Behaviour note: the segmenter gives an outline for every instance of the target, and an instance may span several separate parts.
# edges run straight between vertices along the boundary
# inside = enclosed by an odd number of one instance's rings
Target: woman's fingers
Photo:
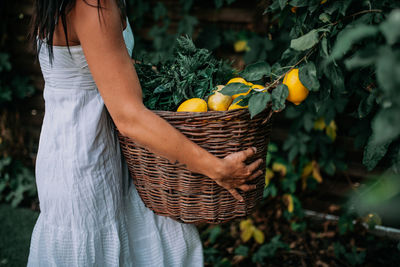
[[[236,153],[239,153],[239,160],[244,161],[248,158],[252,156],[256,153],[257,150],[256,147],[251,147],[247,149]]]
[[[233,186],[235,188],[239,188],[244,185],[248,182],[255,179],[256,178],[263,174],[264,173],[260,170],[257,171],[253,173],[253,174],[249,176],[245,179],[238,179],[234,181]]]
[[[259,170],[257,171],[250,176],[247,180],[247,181],[245,182],[250,181],[258,177],[264,173],[260,170]]]
[[[256,169],[258,169],[263,161],[262,159],[259,159],[257,160],[249,165],[248,166],[248,170],[251,172],[249,173],[253,173]]]
[[[241,202],[244,200],[242,196],[240,195],[236,189],[228,189],[228,190],[232,195],[234,198]]]
[[[243,191],[246,191],[244,192],[256,189],[256,185],[251,185],[245,184],[238,187],[238,188]]]

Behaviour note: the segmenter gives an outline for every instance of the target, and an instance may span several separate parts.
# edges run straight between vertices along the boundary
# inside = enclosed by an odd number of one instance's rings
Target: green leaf
[[[362,99],[358,108],[358,117],[361,119],[366,117],[371,111],[374,105],[375,101],[375,97],[371,92],[368,96]]]
[[[168,11],[167,10],[164,4],[160,2],[157,2],[157,3],[153,10],[153,14],[154,20],[158,20],[166,16]]]
[[[247,93],[250,88],[251,87],[247,85],[242,83],[231,83],[227,85],[221,90],[219,92],[225,95],[232,96],[236,94],[243,93]]]
[[[314,29],[312,30],[306,34],[296,39],[291,40],[291,42],[290,47],[295,50],[299,51],[303,51],[307,50],[311,48],[316,44],[317,44],[319,40],[318,39],[319,35],[317,30]]]
[[[330,15],[326,13],[322,13],[321,15],[320,13],[319,20],[320,20],[325,23],[331,22],[330,21],[331,18]]]
[[[324,69],[324,73],[329,80],[332,84],[334,88],[332,88],[340,91],[340,92],[345,90],[344,78],[341,69],[333,64],[328,64]]]
[[[279,0],[280,9],[283,10],[285,7],[287,3],[287,0]]]
[[[193,5],[194,0],[181,0],[179,1],[181,6],[182,6],[183,10],[187,12],[188,11],[190,10]]]
[[[260,92],[255,94],[254,94],[250,97],[249,104],[249,110],[251,117],[252,118],[261,112],[265,109],[268,103],[271,99],[271,95],[267,92]]]
[[[235,255],[239,255],[242,256],[247,257],[249,252],[249,248],[247,246],[243,245],[239,245],[235,250],[235,252],[234,250]]]
[[[223,0],[214,0],[215,5],[217,9],[221,8],[223,5]]]
[[[364,150],[363,160],[363,164],[366,166],[369,171],[373,170],[379,162],[385,155],[387,152],[390,143],[389,143],[378,145],[373,142],[374,138],[372,134],[368,141],[367,145]]]
[[[266,62],[256,62],[258,63],[254,63],[247,66],[244,71],[243,71],[238,75],[248,81],[256,81],[261,79],[265,76],[269,75],[271,71],[271,69],[270,65]]]
[[[186,15],[179,21],[178,28],[178,34],[186,34],[190,36],[191,36],[193,32],[195,27],[198,23],[198,19],[195,17],[190,15]]]
[[[167,92],[168,90],[168,88],[167,87],[163,85],[159,85],[159,86],[155,88],[153,93],[155,94]]]
[[[395,92],[399,88],[400,84],[400,52],[395,53],[390,47],[386,46],[382,46],[379,52],[379,56],[376,65],[376,74],[378,82],[381,88],[387,92],[392,91],[390,92]]]
[[[346,251],[344,246],[338,242],[335,242],[334,245],[334,251],[335,257],[340,258],[341,258],[342,255],[345,254]],[[339,229],[341,233],[341,229],[339,224]],[[344,233],[346,232],[345,230]]]
[[[327,39],[326,37],[323,37],[321,43],[321,47],[323,52],[326,58],[327,57],[329,56],[328,48],[328,44]]]
[[[299,7],[304,7],[309,5],[309,1],[301,0],[292,0],[288,3],[292,6]]]
[[[276,88],[272,90],[272,108],[275,112],[276,111],[283,109],[285,106],[285,101],[287,98],[289,94],[288,88],[286,85],[282,84],[281,84],[276,87]]]
[[[350,231],[351,233],[354,229],[354,223],[353,225],[354,216],[351,214],[343,214],[339,219],[338,223],[339,233],[342,235]],[[340,250],[343,254],[345,251],[344,247],[343,249],[340,249]]]
[[[395,44],[399,39],[400,37],[400,9],[394,9],[389,15],[388,19],[381,24],[380,27],[381,32],[382,32],[386,39],[388,44],[391,45]]]
[[[10,55],[6,53],[0,53],[0,72],[4,71],[2,70],[9,71],[10,71],[12,67],[9,61],[9,59]]]
[[[372,143],[379,145],[384,144],[390,142],[399,137],[400,133],[400,108],[396,107],[385,109],[380,110],[374,118],[371,125],[373,132],[373,136]]]
[[[209,238],[211,244],[214,244],[218,237],[221,233],[222,231],[220,226],[215,226],[210,229],[210,233]]]
[[[331,56],[331,60],[341,59],[350,49],[355,43],[365,38],[374,36],[378,33],[378,29],[376,26],[361,24],[355,26],[347,28],[341,32],[338,36],[335,44],[332,50]]]
[[[345,65],[348,70],[352,70],[356,68],[371,66],[371,65],[375,64],[376,60],[377,60],[376,49],[370,48],[372,49],[366,49],[359,51],[355,52],[352,56],[344,61]]]
[[[276,254],[277,250],[282,249],[289,250],[289,246],[281,241],[280,240],[281,235],[276,235],[276,236],[272,238],[270,242],[263,245],[253,254],[252,259],[253,263],[264,263],[266,258],[271,258]]]
[[[318,91],[320,87],[320,84],[317,75],[317,73],[315,65],[313,62],[310,62],[300,68],[299,71],[299,77],[301,82],[308,90],[313,91]]]

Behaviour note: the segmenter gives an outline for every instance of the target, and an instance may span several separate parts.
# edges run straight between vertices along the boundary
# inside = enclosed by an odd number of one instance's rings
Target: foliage
[[[187,35],[191,36],[199,22],[197,18],[192,13],[194,5],[203,2],[198,0],[193,0],[187,1],[183,0],[179,0],[179,7],[173,6],[173,11],[169,10],[164,2],[159,1],[153,6],[148,1],[142,0],[126,0],[134,31],[142,29],[145,23],[151,23],[152,26],[148,32],[148,37],[152,38],[152,43],[145,40],[138,38],[140,36],[135,35],[135,57],[155,65],[161,62],[165,62],[173,57],[173,53],[176,44],[175,40],[182,35]],[[218,47],[223,43],[228,41],[235,33],[231,32],[223,34],[217,29],[212,27],[200,33],[199,43],[203,43],[202,47],[212,50]],[[214,0],[214,5],[217,9],[234,3],[237,0]],[[180,17],[175,30],[171,31],[170,29],[173,25],[173,17]],[[149,14],[152,15],[152,21],[146,20]],[[173,12],[180,12],[177,14],[171,12]]]
[[[35,93],[35,89],[29,77],[20,73],[20,70],[14,67],[14,60],[13,56],[9,51],[11,46],[9,42],[12,38],[11,30],[16,30],[12,26],[8,12],[16,5],[9,1],[1,4],[0,13],[2,20],[0,24],[0,124],[0,202],[8,202],[14,207],[22,203],[25,197],[32,198],[36,197],[36,191],[34,175],[30,167],[25,164],[26,160],[26,151],[21,151],[20,145],[24,143],[24,138],[21,133],[21,128],[19,124],[21,101],[31,96]]]
[[[29,78],[19,75],[12,73],[12,65],[10,62],[10,55],[6,53],[0,53],[0,104],[13,101],[15,99],[22,99],[26,97],[30,96],[34,93],[35,89],[31,84]]]
[[[340,2],[328,1],[322,4],[318,1],[289,1],[288,4],[275,0],[269,8],[268,12],[278,12],[278,19],[281,30],[290,29],[290,47],[283,52],[280,60],[274,63],[271,69],[278,71],[269,78],[275,81],[274,76],[280,79],[286,68],[300,66],[300,79],[312,92],[301,108],[295,109],[291,107],[287,109],[286,116],[297,121],[297,125],[292,127],[291,136],[287,140],[284,147],[288,150],[289,159],[293,160],[296,155],[312,154],[319,158],[323,169],[332,175],[337,167],[345,167],[331,156],[338,153],[327,153],[333,146],[336,135],[336,129],[331,130],[327,133],[331,140],[322,137],[315,145],[310,143],[316,139],[308,137],[319,135],[311,126],[323,118],[326,125],[335,124],[335,118],[341,114],[348,113],[371,127],[372,131],[368,130],[362,133],[364,142],[368,139],[364,152],[364,164],[371,170],[392,149],[398,151],[398,147],[389,145],[399,139],[400,133],[394,121],[399,117],[399,83],[396,71],[399,67],[398,52],[399,35],[397,30],[400,26],[399,10],[390,11],[398,5],[391,1],[366,1],[348,0]],[[291,141],[302,136],[307,149],[300,149],[297,142]],[[297,7],[295,14],[291,14],[290,7]]]
[[[280,241],[280,237],[281,236],[277,235],[276,236],[272,238],[270,242],[261,246],[255,253],[252,258],[253,263],[264,263],[266,258],[270,258],[274,256],[278,249],[289,249],[288,245]]]
[[[345,57],[344,64],[349,71],[364,69],[370,69],[370,73],[376,75],[376,80],[372,80],[373,85],[368,88],[369,92],[362,97],[358,111],[360,117],[366,117],[374,109],[378,111],[371,116],[371,125],[372,131],[365,149],[363,163],[371,170],[375,167],[380,160],[387,154],[389,148],[398,150],[399,147],[390,147],[394,141],[399,140],[400,134],[400,128],[397,122],[399,118],[400,110],[400,77],[400,47],[395,45],[400,43],[400,36],[399,32],[400,24],[400,9],[396,9],[391,12],[384,21],[377,25],[369,25],[359,24],[348,26],[343,31],[343,35],[338,39],[332,51],[331,59],[337,61]],[[360,45],[356,50],[350,51],[349,44],[357,44],[364,41],[365,45]],[[379,43],[370,41],[370,38],[381,40]],[[400,164],[400,162],[395,162],[395,164]],[[382,40],[384,36],[385,41]]]
[[[24,199],[26,197],[31,198],[36,196],[37,190],[36,192],[35,180],[34,175],[31,170],[24,166],[21,162],[14,160],[10,157],[0,158],[0,202],[4,201],[10,203],[14,207],[18,206]]]
[[[355,247],[352,247],[350,251],[347,251],[345,246],[338,242],[337,241],[334,245],[334,252],[337,258],[342,258],[342,256],[345,260],[353,266],[364,264],[366,253],[367,252],[363,251],[358,252]]]
[[[175,47],[173,59],[158,64],[155,71],[150,64],[136,64],[137,72],[141,82],[143,92],[144,104],[149,108],[153,110],[166,110],[175,111],[180,103],[190,98],[204,98],[210,94],[216,85],[221,84],[225,84],[233,75],[234,70],[229,64],[224,61],[215,59],[207,49],[201,49],[197,48],[189,37],[181,37],[176,40],[177,43]]]

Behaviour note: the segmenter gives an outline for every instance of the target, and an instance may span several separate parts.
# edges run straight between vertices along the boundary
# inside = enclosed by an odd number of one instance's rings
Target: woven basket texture
[[[219,224],[229,221],[233,219],[246,216],[252,212],[257,204],[262,198],[265,181],[265,162],[271,127],[271,110],[269,108],[251,120],[247,109],[241,109],[223,112],[218,111],[200,112],[185,112],[153,111],[167,121],[191,140],[217,157],[222,158],[234,152],[238,152],[253,146],[257,148],[257,153],[251,161],[258,158],[264,159],[262,166],[263,174],[251,182],[257,185],[257,189],[247,192],[240,192],[244,198],[244,202],[239,202],[226,190],[218,185],[209,177],[189,171],[183,164],[171,163],[166,159],[150,152],[145,148],[137,144],[131,139],[122,135],[116,128],[122,151],[127,163],[129,171],[138,192],[145,205],[159,215],[167,216],[180,222],[198,224],[202,223]]]

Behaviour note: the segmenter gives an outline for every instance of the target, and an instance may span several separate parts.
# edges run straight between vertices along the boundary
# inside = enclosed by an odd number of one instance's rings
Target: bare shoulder
[[[72,25],[79,38],[83,34],[87,35],[106,34],[110,38],[118,38],[123,30],[123,25],[121,22],[121,14],[118,6],[115,0],[76,0],[75,5],[71,11],[71,19]]]

